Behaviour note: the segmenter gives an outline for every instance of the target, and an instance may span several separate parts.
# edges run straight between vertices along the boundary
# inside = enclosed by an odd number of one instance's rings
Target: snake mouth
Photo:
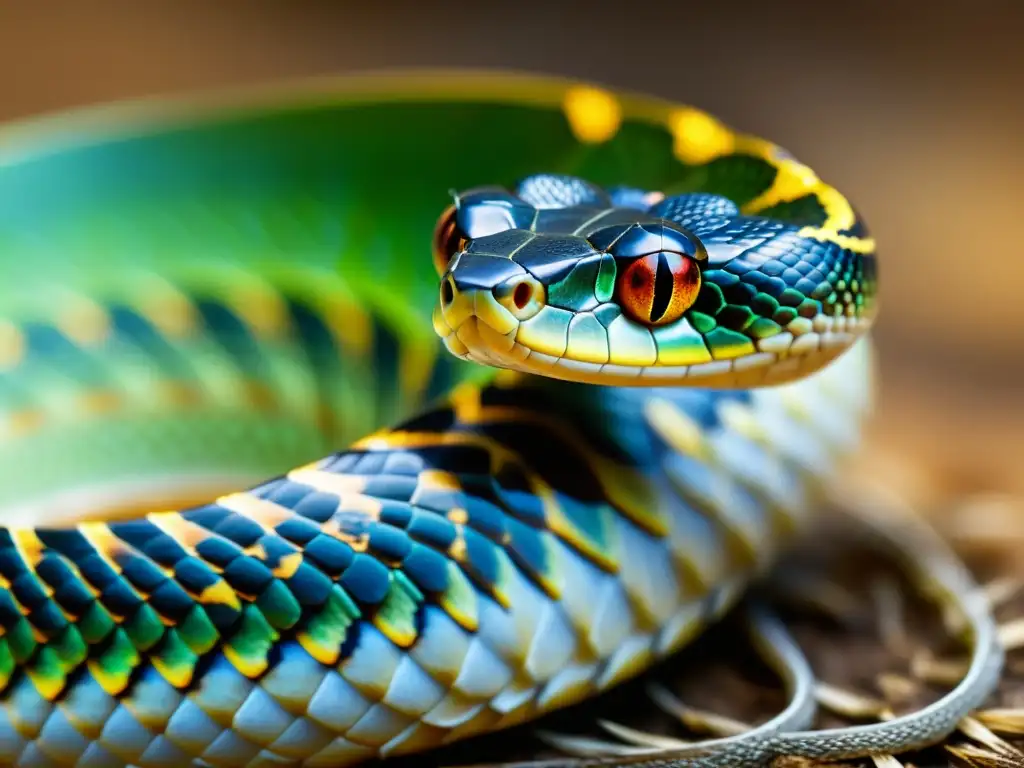
[[[520,320],[496,298],[492,291],[485,289],[453,291],[450,277],[442,283],[442,297],[433,314],[434,331],[441,337],[450,353],[462,359],[498,367],[515,367],[515,363],[526,355],[514,352],[517,346],[528,352],[524,346],[514,341],[520,326]]]
[[[691,386],[712,387],[741,387],[783,384],[799,379],[822,367],[850,346],[846,341],[805,350],[800,348],[777,349],[776,345],[764,344],[764,350],[756,354],[687,365],[648,364],[636,365],[595,362],[547,354],[519,341],[520,331],[526,326],[505,309],[488,289],[462,291],[446,306],[443,302],[435,308],[433,319],[434,329],[443,340],[449,352],[460,359],[492,367],[574,382],[616,386],[673,386],[686,379]],[[828,334],[838,340],[847,339],[847,334]]]
[[[685,370],[678,367],[666,369],[584,361],[543,353],[518,340],[522,325],[488,289],[462,291],[455,295],[448,293],[449,301],[442,300],[435,308],[433,319],[434,328],[451,354],[463,360],[493,367],[570,381],[600,384],[664,384],[666,379],[685,375]]]

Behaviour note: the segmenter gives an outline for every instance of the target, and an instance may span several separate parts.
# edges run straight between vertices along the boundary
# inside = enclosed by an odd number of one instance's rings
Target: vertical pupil
[[[665,253],[659,253],[657,259],[656,272],[650,318],[653,323],[661,319],[669,307],[674,289],[674,277]]]

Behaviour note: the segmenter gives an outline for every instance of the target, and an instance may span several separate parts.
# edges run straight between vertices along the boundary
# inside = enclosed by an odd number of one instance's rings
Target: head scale
[[[492,186],[463,192],[439,220],[434,239],[434,259],[442,279],[433,324],[452,354],[484,364],[573,381],[621,385],[747,386],[804,376],[852,344],[860,325],[858,301],[836,303],[836,274],[842,273],[846,284],[857,271],[866,290],[871,282],[860,260],[838,248],[807,248],[796,228],[767,219],[740,216],[734,203],[718,195],[694,194],[667,198],[626,188],[607,192],[578,178],[540,175],[522,181],[514,192]],[[827,351],[820,343],[801,354],[793,330],[843,327]],[[808,263],[788,270],[789,285],[768,257],[766,245],[789,247]],[[802,365],[781,363],[799,356]]]

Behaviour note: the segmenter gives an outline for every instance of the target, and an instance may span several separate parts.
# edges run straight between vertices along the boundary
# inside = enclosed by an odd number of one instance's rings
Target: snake
[[[532,74],[419,70],[354,75],[294,86],[114,105],[22,121],[0,130],[0,673],[0,763],[27,768],[346,766],[411,754],[522,723],[612,689],[684,647],[732,608],[798,539],[860,439],[873,402],[874,358],[869,334],[879,307],[876,243],[852,203],[778,145],[735,130],[699,109],[584,82]],[[811,732],[813,674],[770,613],[752,610],[752,631],[788,674],[794,704],[766,726],[691,750],[564,763],[756,767],[784,754],[837,758],[890,751],[942,738],[993,689],[1001,659],[989,614],[966,571],[931,539],[900,534],[888,542],[945,604],[962,607],[973,635],[975,663],[958,689],[918,715],[836,731]]]

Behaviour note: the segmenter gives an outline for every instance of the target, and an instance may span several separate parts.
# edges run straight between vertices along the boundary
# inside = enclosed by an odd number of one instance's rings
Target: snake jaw
[[[507,302],[496,297],[495,292],[485,289],[469,289],[451,292],[449,301],[442,300],[435,308],[433,316],[434,331],[441,337],[450,353],[460,358],[493,366],[514,368],[529,352],[519,344],[521,350],[517,355],[515,338],[520,327],[520,321],[507,306]],[[514,296],[515,287],[503,286],[508,289],[501,291],[502,295]],[[520,308],[520,313],[531,317],[531,313]]]
[[[476,293],[469,291],[463,304],[445,312],[439,305],[434,311],[434,327],[450,353],[463,360],[497,368],[573,382],[622,386],[672,386],[685,379],[693,385],[708,387],[736,387],[778,385],[802,378],[852,347],[852,343],[834,344],[822,348],[804,349],[799,344],[777,354],[766,351],[736,360],[718,360],[689,364],[630,364],[587,361],[563,354],[552,354],[527,343],[526,334],[521,333],[529,324],[516,322],[508,312],[494,312],[494,305],[500,307],[489,291]]]

